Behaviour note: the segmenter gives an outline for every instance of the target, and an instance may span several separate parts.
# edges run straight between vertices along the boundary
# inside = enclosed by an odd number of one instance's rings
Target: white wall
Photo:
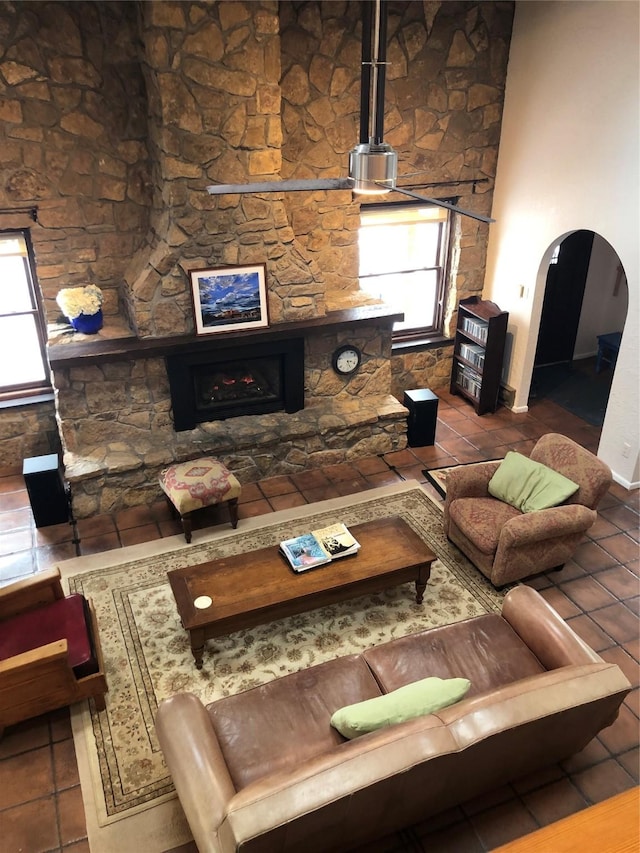
[[[623,330],[626,320],[628,305],[628,289],[618,256],[609,244],[603,238],[595,234],[586,281],[580,319],[573,356],[576,359],[587,358],[597,353],[597,335]]]
[[[628,281],[628,313],[598,453],[611,466],[616,480],[626,486],[640,485],[639,290],[640,179],[639,172],[639,6],[635,0],[537,2],[516,3],[493,211],[497,222],[491,226],[484,295],[510,312],[509,330],[514,337],[507,367],[508,383],[516,389],[515,408],[526,410],[549,258],[555,244],[576,229],[591,229],[608,241],[620,257]]]

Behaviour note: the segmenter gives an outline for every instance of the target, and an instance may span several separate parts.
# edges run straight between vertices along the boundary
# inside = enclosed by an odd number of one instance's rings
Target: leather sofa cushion
[[[293,771],[303,762],[329,751],[346,740],[330,724],[330,718],[338,708],[381,695],[379,686],[360,655],[348,655],[277,679],[268,683],[217,701],[207,707],[235,789],[239,790],[254,781],[280,771]]]
[[[432,675],[443,679],[461,677],[471,680],[468,697],[491,690],[521,679],[547,671],[506,621],[496,613],[424,631],[397,639],[365,651],[363,655],[385,693]]]
[[[520,511],[509,504],[493,498],[474,498],[459,498],[452,501],[449,507],[449,516],[456,526],[463,531],[476,548],[486,555],[493,555],[497,549],[499,537],[505,524],[511,519],[523,515]]]
[[[93,642],[88,604],[83,595],[73,594],[10,618],[0,623],[0,661],[66,638],[68,646],[68,659],[77,679],[98,671],[98,664]]]

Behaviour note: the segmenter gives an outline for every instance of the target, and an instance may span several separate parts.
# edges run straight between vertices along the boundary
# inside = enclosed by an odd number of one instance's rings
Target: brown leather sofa
[[[345,851],[402,828],[581,750],[603,728],[612,723],[630,686],[618,666],[605,662],[587,646],[534,590],[521,585],[506,594],[501,615],[490,614],[394,640],[363,652],[328,661],[206,706],[191,694],[178,694],[161,703],[156,718],[157,734],[179,797],[200,853],[238,851],[257,853]],[[443,710],[346,741],[328,724],[335,709],[433,675],[445,678],[459,676],[471,679],[471,689],[462,701]]]

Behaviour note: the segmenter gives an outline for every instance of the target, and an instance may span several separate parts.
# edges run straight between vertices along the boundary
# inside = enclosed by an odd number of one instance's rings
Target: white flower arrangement
[[[83,287],[65,288],[59,291],[56,297],[56,301],[65,316],[69,319],[74,319],[82,314],[87,315],[94,315],[100,310],[103,302],[103,294],[100,288],[95,285],[91,284]]]

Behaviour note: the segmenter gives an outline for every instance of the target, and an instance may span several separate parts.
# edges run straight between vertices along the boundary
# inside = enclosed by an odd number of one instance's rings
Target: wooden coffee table
[[[299,574],[292,571],[277,545],[250,552],[167,572],[183,627],[189,632],[191,649],[198,669],[202,669],[204,645],[209,639],[365,594],[375,593],[390,587],[411,581],[415,582],[417,603],[421,604],[435,556],[419,536],[398,516],[349,527],[361,546],[358,554],[336,560],[329,564]],[[193,602],[207,595],[213,602],[205,609],[198,609]]]

